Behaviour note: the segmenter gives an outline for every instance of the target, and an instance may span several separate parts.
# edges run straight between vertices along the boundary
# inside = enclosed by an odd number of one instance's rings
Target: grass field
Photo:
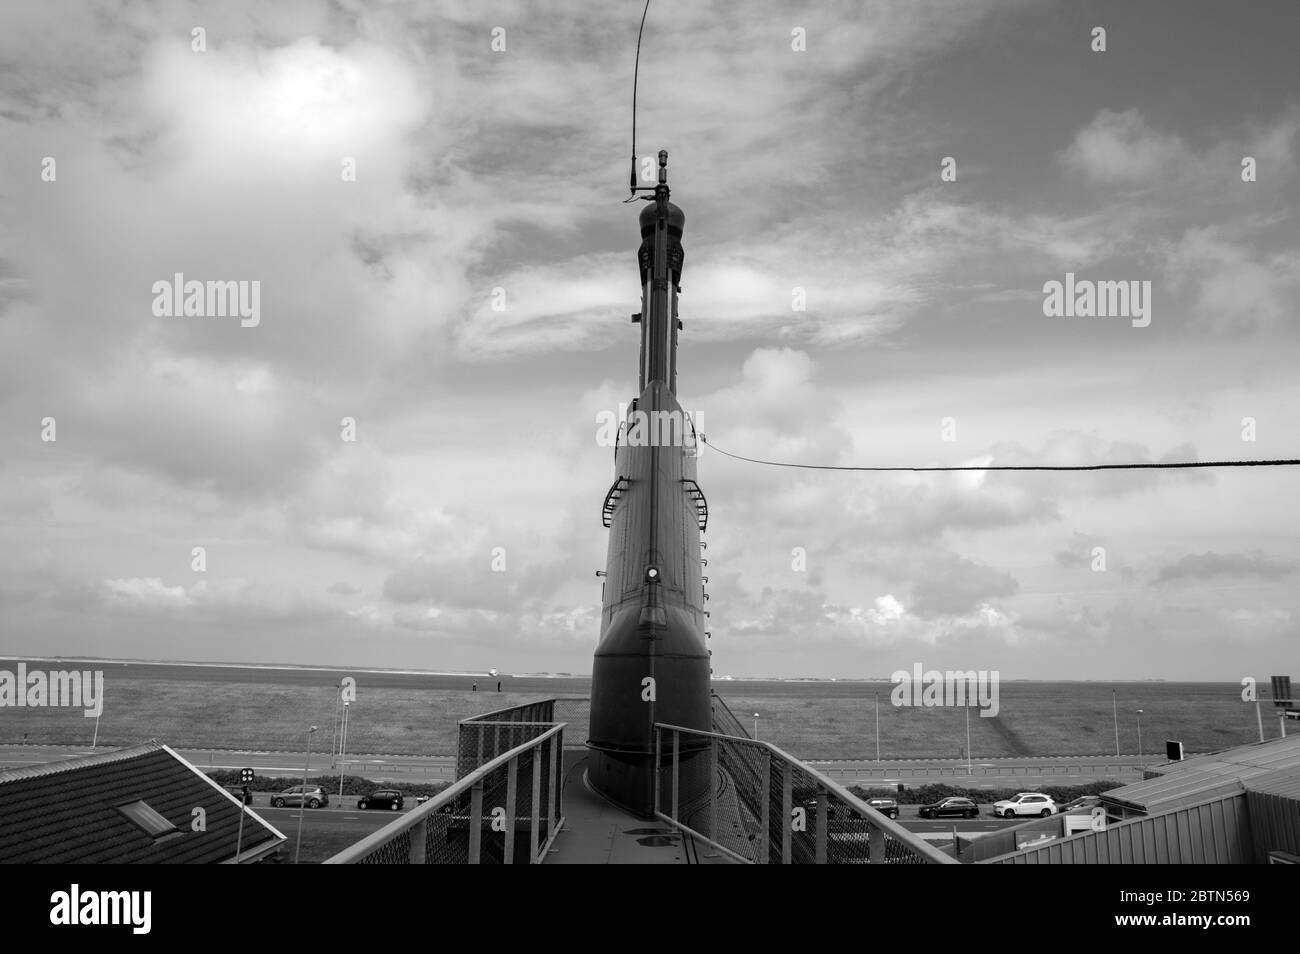
[[[319,670],[206,669],[161,665],[105,665],[105,699],[98,744],[118,747],[153,738],[178,747],[301,752],[305,727],[319,725],[313,748],[328,751],[334,726],[339,672]],[[881,758],[957,758],[965,756],[966,720],[962,709],[893,707],[888,682],[756,682],[735,680],[714,685],[748,730],[759,712],[759,736],[804,759],[875,757],[878,697]],[[470,691],[471,676],[424,676],[357,672],[358,698],[351,711],[347,750],[356,754],[451,755],[456,751],[456,720],[494,709],[551,696],[584,696],[590,689],[585,678],[503,678],[503,692],[495,692],[495,680],[479,677],[479,691]],[[1115,753],[1111,684],[1056,682],[1003,682],[998,718],[970,717],[971,750],[974,758]],[[1142,708],[1143,750],[1163,754],[1163,739],[1180,739],[1189,752],[1211,751],[1259,739],[1253,706],[1242,703],[1234,684],[1148,682],[1115,684],[1122,752],[1138,752],[1136,709]],[[89,744],[96,724],[74,709],[4,708],[0,710],[0,743]],[[1278,735],[1277,720],[1265,706],[1265,736]],[[72,664],[49,662],[49,669]],[[584,736],[585,725],[570,731]]]

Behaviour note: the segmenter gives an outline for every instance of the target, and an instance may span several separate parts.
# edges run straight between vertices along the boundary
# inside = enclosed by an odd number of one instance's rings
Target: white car
[[[996,801],[992,808],[993,815],[1008,818],[1019,816],[1038,816],[1047,817],[1060,811],[1051,797],[1040,793],[1027,792],[1018,794],[1011,799]]]

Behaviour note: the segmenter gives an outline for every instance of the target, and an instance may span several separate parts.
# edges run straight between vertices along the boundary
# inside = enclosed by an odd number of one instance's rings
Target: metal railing
[[[569,726],[567,746],[572,749],[584,749],[588,733],[590,713],[590,699],[586,697],[558,697],[520,704],[462,719],[458,724],[458,744],[456,777],[461,778],[498,755],[533,738],[550,725],[563,722]]]
[[[565,723],[542,726],[536,735],[481,764],[426,803],[324,862],[330,864],[511,864],[522,858],[533,865],[542,861],[564,823],[562,758]]]
[[[739,862],[763,864],[955,864],[959,862],[875,810],[830,779],[767,742],[657,723],[655,817],[693,835]]]
[[[721,734],[741,738],[752,738],[751,734],[718,693],[711,692],[713,730]]]

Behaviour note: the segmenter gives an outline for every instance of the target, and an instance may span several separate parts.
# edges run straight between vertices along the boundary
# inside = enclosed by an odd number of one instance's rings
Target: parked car
[[[978,817],[978,807],[971,799],[963,797],[946,797],[936,802],[921,806],[918,812],[921,818],[959,817],[970,818]]]
[[[888,798],[872,798],[866,803],[891,819],[897,819],[899,816],[899,808],[896,799]]]
[[[1019,816],[1039,816],[1046,817],[1058,812],[1058,807],[1049,796],[1039,793],[1018,793],[1014,798],[996,801],[992,808],[992,813],[996,816],[1011,818]]]
[[[395,811],[401,810],[404,804],[404,797],[400,791],[392,789],[383,789],[370,792],[366,795],[360,796],[357,802],[357,808],[363,810],[371,808],[384,809]]]
[[[247,786],[241,785],[224,785],[224,789],[237,799],[242,801],[244,805],[253,804],[253,795],[251,791]]]
[[[328,806],[329,802],[328,794],[318,785],[309,784],[294,786],[271,797],[271,806],[281,808],[287,805],[300,807],[305,803],[308,808],[316,808]]]
[[[423,804],[431,799],[431,795],[423,794],[425,795],[418,795],[416,798],[416,802],[417,806]]]
[[[1063,814],[1070,813],[1090,813],[1094,807],[1101,805],[1101,800],[1100,796],[1094,795],[1087,795],[1076,799],[1058,808],[1059,813]]]

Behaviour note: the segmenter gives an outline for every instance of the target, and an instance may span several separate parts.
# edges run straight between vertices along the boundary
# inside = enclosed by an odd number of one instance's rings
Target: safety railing
[[[571,749],[585,749],[589,734],[591,701],[589,697],[560,697],[554,699],[552,717],[555,721],[567,723],[570,729],[566,737],[566,746]]]
[[[564,723],[542,726],[536,735],[480,765],[426,803],[329,859],[326,864],[490,864],[541,863],[563,824],[563,770]]]
[[[744,739],[752,737],[743,724],[717,692],[711,692],[713,731],[726,735]]]
[[[458,744],[456,776],[460,778],[504,752],[535,738],[551,725],[563,722],[570,728],[567,738],[569,748],[584,748],[589,724],[590,698],[554,698],[531,702],[488,712],[461,720],[458,724]]]
[[[763,864],[955,864],[960,863],[880,813],[830,779],[767,742],[664,724],[656,724],[656,817],[692,835],[740,862]]]

